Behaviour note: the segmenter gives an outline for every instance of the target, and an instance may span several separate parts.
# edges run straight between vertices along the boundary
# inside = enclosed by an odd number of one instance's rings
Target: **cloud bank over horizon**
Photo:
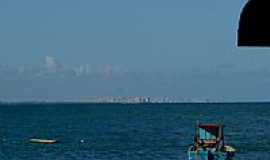
[[[268,93],[270,80],[270,70],[264,67],[260,67],[248,69],[244,69],[240,66],[229,64],[223,64],[212,69],[170,69],[160,71],[159,69],[155,70],[151,69],[147,70],[132,69],[125,66],[109,65],[98,66],[91,64],[67,65],[56,58],[52,56],[46,56],[40,65],[19,66],[0,65],[0,100],[7,101],[84,101],[93,97],[102,96],[145,96],[164,97],[162,96],[180,97],[184,99],[190,99],[220,101],[261,100],[265,100],[269,99],[266,93]],[[258,88],[260,88],[260,92],[257,92]]]

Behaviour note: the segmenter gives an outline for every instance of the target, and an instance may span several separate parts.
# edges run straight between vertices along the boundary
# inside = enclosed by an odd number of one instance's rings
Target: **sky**
[[[270,77],[269,48],[238,48],[235,43],[239,17],[246,0],[221,1],[211,0],[198,1],[194,0],[99,0],[1,0],[0,8],[0,100],[5,101],[77,101],[86,100],[92,97],[103,96],[128,96],[179,97],[185,99],[191,99],[217,101],[261,101],[270,100]]]

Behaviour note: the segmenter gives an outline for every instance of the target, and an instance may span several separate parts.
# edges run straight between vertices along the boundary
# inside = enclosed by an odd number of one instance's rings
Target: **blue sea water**
[[[237,149],[236,160],[265,160],[270,159],[270,104],[266,103],[254,103],[224,104],[139,104],[135,105],[121,104],[0,104],[0,159],[5,160],[114,160],[187,160],[187,148],[192,142],[194,131],[194,125],[197,120],[204,122],[223,122],[225,125],[225,141]],[[29,138],[50,138],[59,140],[60,143],[48,145],[40,144],[34,144],[29,142]]]

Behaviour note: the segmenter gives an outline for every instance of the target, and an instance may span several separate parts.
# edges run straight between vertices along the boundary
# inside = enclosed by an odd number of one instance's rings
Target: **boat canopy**
[[[198,123],[196,127],[196,134],[194,138],[195,143],[197,146],[198,147],[202,146],[203,147],[212,147],[217,146],[215,147],[219,148],[224,145],[224,138],[223,131],[224,125],[214,124],[206,124]]]
[[[222,137],[223,125],[207,124],[199,124],[198,127],[198,137],[199,139],[208,140],[214,140],[218,138],[221,139]]]

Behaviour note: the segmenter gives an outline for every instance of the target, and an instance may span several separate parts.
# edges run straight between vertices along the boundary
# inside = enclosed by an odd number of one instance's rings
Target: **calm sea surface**
[[[270,160],[270,104],[264,103],[248,103],[246,104],[140,104],[136,105],[112,104],[18,104],[0,105],[0,159],[5,160],[114,160],[186,160],[187,156],[186,152],[188,147],[192,142],[192,138],[194,133],[194,125],[198,119],[203,122],[222,122],[226,125],[225,130],[225,137],[226,141],[237,149],[237,160]],[[62,143],[47,145],[29,143],[29,138],[50,138],[60,140]]]

